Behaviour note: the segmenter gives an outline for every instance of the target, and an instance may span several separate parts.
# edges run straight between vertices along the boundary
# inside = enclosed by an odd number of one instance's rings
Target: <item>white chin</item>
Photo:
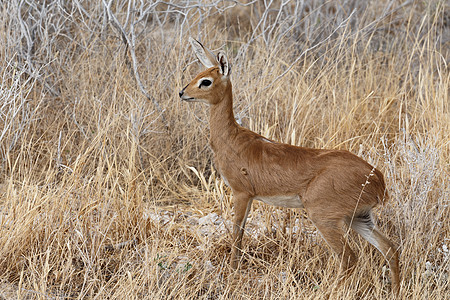
[[[204,99],[190,98],[185,98],[187,99],[182,99],[183,101],[190,102],[196,102],[209,104],[209,102],[208,101]]]

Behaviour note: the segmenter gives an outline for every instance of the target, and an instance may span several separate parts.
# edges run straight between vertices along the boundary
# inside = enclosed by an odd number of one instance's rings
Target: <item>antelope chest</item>
[[[303,204],[299,195],[295,194],[291,195],[286,195],[264,196],[255,196],[253,199],[261,201],[267,204],[275,206],[279,206],[289,208],[303,208]]]

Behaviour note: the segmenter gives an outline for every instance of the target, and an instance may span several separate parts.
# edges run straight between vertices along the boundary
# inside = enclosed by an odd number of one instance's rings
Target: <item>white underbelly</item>
[[[253,199],[259,200],[265,203],[270,205],[283,207],[290,208],[303,208],[303,204],[299,195],[295,194],[293,195],[287,195],[265,196],[255,196]]]

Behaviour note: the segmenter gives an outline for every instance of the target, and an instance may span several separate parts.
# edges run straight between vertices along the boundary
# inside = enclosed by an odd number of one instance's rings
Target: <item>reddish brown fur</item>
[[[371,209],[385,199],[386,188],[382,173],[362,159],[347,151],[315,149],[301,147],[269,141],[260,135],[238,125],[235,120],[232,108],[232,86],[228,74],[222,74],[222,67],[217,58],[214,66],[198,74],[194,80],[179,93],[182,100],[193,101],[202,100],[210,104],[210,138],[217,168],[228,183],[233,192],[235,207],[234,241],[231,262],[236,269],[240,259],[240,251],[244,225],[253,199],[269,196],[298,195],[310,218],[330,246],[341,260],[341,268],[344,275],[349,275],[356,261],[355,255],[345,242],[343,224],[349,225],[378,247],[390,264],[393,289],[398,292],[399,288],[399,277],[398,256],[395,246],[379,232],[371,220]],[[199,87],[198,83],[203,78],[213,78],[213,83],[208,87]],[[207,58],[212,60],[210,53],[206,53]]]

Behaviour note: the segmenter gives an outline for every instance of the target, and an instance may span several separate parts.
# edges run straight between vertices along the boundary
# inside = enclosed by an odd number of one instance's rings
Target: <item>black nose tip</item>
[[[184,90],[183,90],[179,92],[179,96],[182,97],[184,93]]]

